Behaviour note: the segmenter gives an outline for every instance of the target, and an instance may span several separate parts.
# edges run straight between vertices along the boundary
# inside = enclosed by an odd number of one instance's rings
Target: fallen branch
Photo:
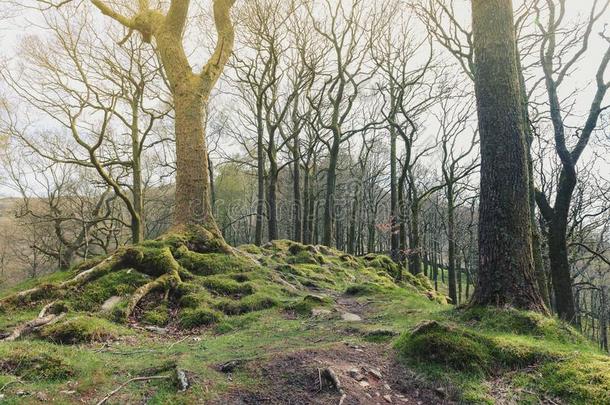
[[[170,379],[170,376],[151,376],[147,377],[135,377],[128,380],[112,391],[98,402],[97,401],[96,405],[102,405],[106,403],[110,398],[116,394],[122,389],[128,385],[133,382],[137,382],[155,380]]]

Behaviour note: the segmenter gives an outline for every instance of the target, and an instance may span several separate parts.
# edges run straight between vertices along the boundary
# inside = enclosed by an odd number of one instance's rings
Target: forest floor
[[[132,317],[119,322],[109,307],[142,282],[131,272],[108,275],[61,298],[73,310],[64,318],[11,342],[0,342],[0,404],[388,404],[516,403],[581,404],[610,403],[610,357],[603,355],[575,331],[555,319],[513,310],[456,310],[435,293],[425,278],[408,276],[404,282],[394,282],[395,268],[385,256],[354,258],[329,249],[278,242],[264,248],[244,247],[261,265],[245,269],[222,261],[217,272],[199,271],[189,261],[194,276],[190,291],[177,298],[154,293],[141,303]],[[58,299],[50,296],[39,301],[21,305],[4,305],[0,314],[0,330],[6,334],[35,317],[44,306]],[[34,285],[59,282],[74,276],[76,269],[29,282],[1,295],[6,296]],[[209,266],[209,262],[199,261],[198,265]],[[206,286],[197,291],[194,284]]]

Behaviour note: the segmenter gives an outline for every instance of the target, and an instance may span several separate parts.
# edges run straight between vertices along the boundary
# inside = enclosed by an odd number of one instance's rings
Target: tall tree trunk
[[[196,89],[192,88],[192,82],[186,81],[176,89],[174,96],[176,143],[176,195],[174,217],[174,225],[201,224],[221,235],[212,216],[208,162],[204,125],[206,121],[204,103],[207,103]]]
[[[268,237],[270,241],[278,239],[277,205],[277,192],[278,172],[278,168],[275,153],[275,144],[271,136],[271,138],[268,146],[269,148],[269,165],[268,188],[267,200],[268,204],[267,216],[268,222]]]
[[[397,137],[396,130],[392,125],[390,128],[390,139],[391,143],[390,148],[390,198],[391,202],[390,223],[391,241],[390,256],[396,263],[400,262],[399,246],[400,242],[400,234],[398,218],[399,218],[398,193],[397,164]]]
[[[330,247],[333,243],[334,219],[334,212],[336,184],[336,174],[339,154],[340,140],[340,134],[335,134],[333,142],[330,152],[329,161],[329,166],[327,170],[326,185],[326,193],[324,209],[324,227],[323,244]]]
[[[520,308],[547,312],[536,282],[533,261],[526,144],[517,58],[512,0],[472,0],[474,50],[476,59],[475,82],[481,143],[481,189],[479,219],[479,273],[472,301],[473,305],[510,305]]]
[[[264,125],[262,121],[262,101],[258,101],[257,104],[257,203],[256,210],[255,233],[255,244],[258,246],[262,245],[263,241],[263,228],[266,202],[265,199],[265,178],[264,133]]]
[[[293,164],[293,239],[298,242],[303,242],[303,226],[302,213],[303,207],[301,193],[301,186],[300,147],[300,140],[297,133],[294,137],[292,150],[294,163]]]
[[[454,303],[458,304],[458,298],[456,292],[456,254],[455,231],[455,213],[453,188],[453,184],[449,182],[446,189],[447,205],[447,225],[448,247],[448,276],[449,296]]]

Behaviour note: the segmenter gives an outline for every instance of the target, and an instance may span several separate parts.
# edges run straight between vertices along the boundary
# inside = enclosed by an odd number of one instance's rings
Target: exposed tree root
[[[18,339],[22,336],[30,333],[44,326],[49,325],[55,323],[63,318],[67,314],[64,312],[57,314],[46,314],[52,306],[53,306],[54,302],[47,305],[42,309],[37,318],[24,323],[16,327],[11,333],[11,334],[0,340],[7,341],[14,341]]]
[[[167,272],[159,277],[137,289],[132,295],[126,310],[126,316],[129,317],[133,312],[140,301],[150,293],[154,291],[163,290],[167,292],[176,288],[182,281],[180,274],[180,266],[173,256],[169,248],[163,248],[162,253],[165,257],[167,267],[165,271]]]
[[[191,226],[179,233],[171,232],[154,241],[147,241],[139,245],[122,248],[90,268],[82,271],[72,278],[59,284],[46,284],[24,291],[15,294],[0,300],[0,309],[39,302],[64,297],[70,292],[113,272],[129,269],[135,270],[152,278],[150,282],[138,288],[128,299],[125,313],[126,317],[130,317],[138,305],[148,294],[158,291],[163,291],[166,297],[178,288],[182,282],[193,278],[192,274],[179,263],[180,258],[191,253],[219,253],[244,257],[244,254],[226,244],[223,238],[202,227]],[[34,320],[26,328],[36,328],[55,320],[52,316],[45,316],[51,304],[41,310],[42,316]],[[257,264],[256,260],[249,256],[249,260]]]

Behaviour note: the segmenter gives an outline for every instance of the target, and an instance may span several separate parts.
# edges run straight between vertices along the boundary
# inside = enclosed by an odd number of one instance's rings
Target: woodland
[[[609,0],[0,0],[0,404],[610,404],[610,16]]]

